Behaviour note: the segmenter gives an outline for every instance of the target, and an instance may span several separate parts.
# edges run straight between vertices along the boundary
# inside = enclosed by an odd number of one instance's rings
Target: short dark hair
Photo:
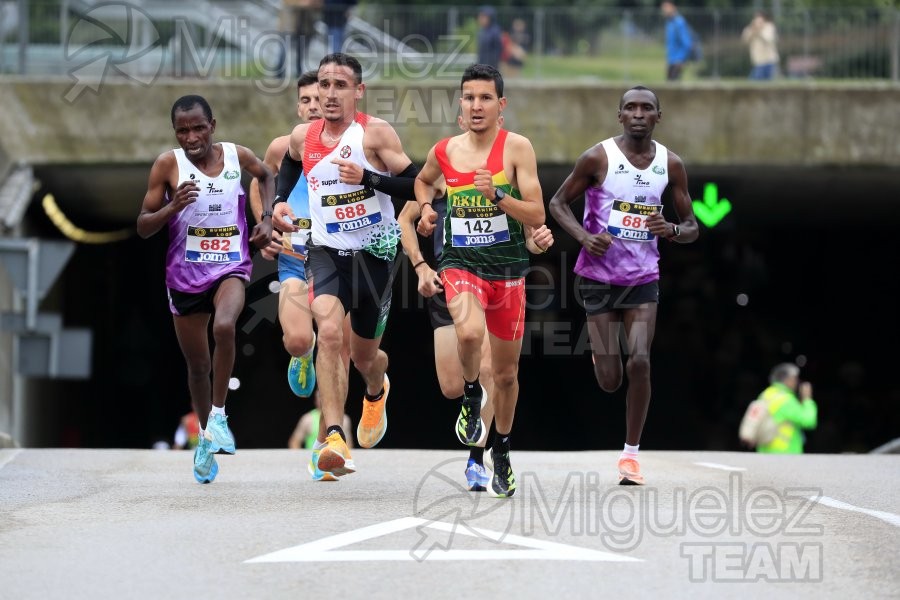
[[[176,100],[171,109],[171,117],[172,125],[175,126],[175,115],[176,111],[181,111],[185,112],[190,110],[199,105],[202,109],[208,121],[212,122],[213,118],[211,108],[206,99],[198,95],[185,95]]]
[[[319,68],[328,64],[336,64],[340,66],[347,66],[351,68],[355,76],[356,82],[358,84],[362,83],[362,69],[361,65],[357,59],[347,54],[340,52],[334,52],[323,57],[319,64]]]
[[[659,99],[656,93],[651,89],[645,86],[641,85],[637,85],[632,87],[625,91],[620,99],[619,110],[623,109],[624,103],[624,97],[628,92],[633,91],[648,91],[653,95],[655,103],[656,110],[659,111],[660,109],[660,104]]]
[[[769,379],[770,383],[782,382],[782,383],[792,376],[799,376],[800,369],[795,363],[782,363],[775,366],[771,371]]]
[[[300,75],[297,81],[297,86],[298,94],[300,88],[314,84],[318,83],[318,71],[307,71]]]
[[[503,97],[504,83],[502,75],[495,67],[485,64],[473,64],[465,69],[461,79],[460,90],[467,81],[478,80],[493,81],[498,97]]]

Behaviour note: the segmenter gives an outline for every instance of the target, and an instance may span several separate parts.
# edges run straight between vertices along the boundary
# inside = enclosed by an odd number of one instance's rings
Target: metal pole
[[[29,41],[29,2],[26,0],[18,0],[18,18],[19,26],[18,41],[19,45],[18,58],[18,70],[21,75],[26,74],[27,56],[27,49]]]

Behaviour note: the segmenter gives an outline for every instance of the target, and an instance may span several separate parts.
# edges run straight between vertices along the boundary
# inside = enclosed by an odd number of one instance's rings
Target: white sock
[[[326,442],[319,442],[317,439],[314,445],[314,450],[320,450],[328,445]]]
[[[620,458],[631,458],[633,459],[638,457],[639,444],[632,446],[626,443],[624,444],[624,448]]]
[[[223,407],[219,407],[213,406],[210,414],[214,415],[218,414],[219,415],[225,416],[225,409],[223,405]]]

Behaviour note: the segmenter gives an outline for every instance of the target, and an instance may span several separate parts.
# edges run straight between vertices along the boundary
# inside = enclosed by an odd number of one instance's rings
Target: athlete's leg
[[[448,308],[453,319],[457,339],[458,357],[462,367],[463,376],[466,381],[472,382],[478,378],[482,360],[482,349],[486,332],[485,316],[483,307],[476,295],[470,292],[462,292],[453,297],[448,304]]]
[[[628,387],[626,397],[626,443],[635,447],[639,444],[651,397],[651,375],[650,350],[654,334],[657,311],[657,303],[647,303],[635,309],[625,309],[624,314],[624,326],[626,338],[627,360],[625,368],[628,379]]]
[[[480,373],[479,377],[481,384],[487,393],[488,398],[481,410],[481,417],[484,423],[485,431],[489,430],[494,417],[494,402],[493,398],[494,390],[493,365],[493,358],[491,348],[490,334],[483,337],[481,353]],[[486,442],[490,442],[485,435],[485,441],[480,443],[479,446],[484,447]]]
[[[201,428],[205,430],[207,423],[207,418],[211,410],[211,383],[210,379],[211,367],[210,351],[208,341],[208,325],[210,317],[210,313],[195,313],[184,316],[173,316],[173,320],[176,334],[181,350],[185,359],[188,373],[188,383],[193,408],[199,419]]]
[[[212,396],[212,404],[217,407],[224,407],[229,383],[233,369],[236,351],[236,341],[235,336],[237,320],[244,306],[245,289],[243,280],[232,277],[223,280],[219,286],[213,298],[215,308],[213,320],[213,338],[216,346],[213,351]]]
[[[587,326],[593,354],[594,373],[600,388],[609,393],[616,391],[622,383],[623,372],[619,341],[619,330],[621,326],[621,317],[615,310],[587,316]]]
[[[434,350],[435,368],[442,395],[446,398],[451,399],[459,398],[463,393],[463,379],[462,366],[459,359],[457,344],[456,328],[451,324],[434,329]]]
[[[493,403],[494,418],[496,431],[508,434],[512,428],[519,388],[518,379],[518,369],[522,343],[522,338],[511,340],[504,340],[490,333],[490,355],[492,359],[493,374],[493,392],[490,396]]]
[[[311,308],[317,329],[317,347],[316,364],[318,391],[321,401],[323,427],[342,426],[348,386],[347,370],[343,366],[342,351],[344,344],[344,324],[345,313],[341,302],[337,296],[329,295],[319,295],[312,300]]]
[[[311,348],[313,343],[312,317],[309,306],[308,287],[306,282],[298,278],[290,277],[281,282],[281,286],[279,294],[279,320],[283,330],[283,340],[286,351],[293,357],[299,357],[306,354]]]

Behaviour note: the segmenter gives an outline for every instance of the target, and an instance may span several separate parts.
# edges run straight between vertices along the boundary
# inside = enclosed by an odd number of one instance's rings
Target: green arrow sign
[[[719,199],[717,185],[713,183],[706,183],[704,189],[703,201],[695,200],[692,202],[695,215],[699,221],[709,228],[716,226],[731,210],[732,206],[729,200],[723,198]]]

